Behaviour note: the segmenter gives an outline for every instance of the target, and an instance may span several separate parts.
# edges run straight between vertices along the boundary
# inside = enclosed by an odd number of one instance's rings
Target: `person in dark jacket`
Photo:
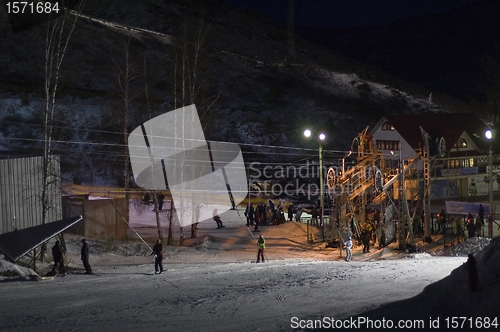
[[[217,229],[225,227],[222,223],[222,221],[218,214],[217,209],[214,209],[213,214],[213,218],[217,225]]]
[[[87,239],[82,239],[81,258],[82,261],[86,271],[85,274],[92,274],[92,270],[90,265],[89,262],[89,246],[87,241],[85,240]]]
[[[293,203],[289,205],[287,211],[288,221],[293,221],[294,208]]]
[[[475,237],[475,228],[474,219],[471,214],[470,212],[467,219],[467,223],[466,227],[468,232],[468,237],[471,238]]]
[[[253,226],[254,224],[255,214],[255,210],[252,204],[250,204],[248,212],[249,226]]]
[[[152,251],[151,255],[155,254],[155,274],[163,273],[164,272],[163,267],[162,260],[163,262],[163,247],[162,243],[160,239],[158,239],[152,250]]]
[[[160,192],[158,195],[158,210],[161,211],[162,211],[163,207],[164,200],[165,198],[164,194]]]
[[[56,241],[55,245],[52,248],[52,253],[54,261],[54,265],[52,271],[52,275],[56,275],[60,273],[65,273],[64,262],[64,251],[61,245],[60,246],[60,241]]]
[[[485,222],[484,224],[484,208],[481,203],[480,205],[479,203],[479,207],[478,214],[481,225],[484,226]]]
[[[318,211],[316,207],[317,206],[313,206],[311,212],[311,225],[314,226],[318,227]]]

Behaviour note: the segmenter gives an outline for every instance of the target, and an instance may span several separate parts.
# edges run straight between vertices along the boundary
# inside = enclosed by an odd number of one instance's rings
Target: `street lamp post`
[[[320,224],[322,228],[322,239],[324,242],[325,238],[324,234],[325,226],[323,220],[324,205],[323,188],[323,155],[322,157],[323,152],[322,143],[326,138],[326,134],[322,132],[320,132],[318,136],[319,150],[319,160],[320,194]],[[312,131],[308,129],[307,128],[304,132],[304,136],[308,138],[312,136]]]
[[[484,134],[485,138],[489,141],[489,161],[488,159],[489,165],[488,175],[489,181],[489,215],[493,216],[493,157],[492,146],[493,132],[489,129],[487,129]]]

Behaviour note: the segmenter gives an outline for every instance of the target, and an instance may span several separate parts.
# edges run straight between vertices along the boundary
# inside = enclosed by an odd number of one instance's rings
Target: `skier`
[[[214,209],[213,214],[213,218],[214,220],[217,224],[217,229],[224,227],[226,226],[223,226],[222,221],[218,215],[217,209]]]
[[[351,260],[352,254],[351,250],[352,246],[352,242],[351,237],[348,237],[347,241],[344,243],[346,247],[346,257],[345,261],[348,262]]]
[[[164,272],[163,267],[162,260],[163,262],[163,248],[162,244],[161,239],[158,239],[152,250],[152,251],[151,255],[155,254],[155,274],[160,274]]]
[[[265,240],[262,234],[261,233],[257,242],[258,246],[257,264],[258,263],[260,263],[260,261],[265,262],[264,254],[265,246]]]

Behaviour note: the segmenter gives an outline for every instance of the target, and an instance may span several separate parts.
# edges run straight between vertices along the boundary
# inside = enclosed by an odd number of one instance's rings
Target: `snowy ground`
[[[200,224],[198,240],[188,240],[186,247],[166,247],[165,274],[155,275],[149,248],[140,242],[105,242],[89,239],[91,248],[91,263],[96,275],[84,275],[79,257],[80,237],[66,235],[70,274],[50,280],[33,282],[27,276],[32,273],[26,268],[9,273],[20,277],[1,277],[0,288],[1,307],[0,316],[1,330],[12,331],[278,331],[305,330],[328,326],[332,319],[350,319],[356,315],[363,317],[418,323],[421,319],[425,326],[414,330],[430,331],[431,319],[440,319],[440,329],[444,330],[446,317],[463,316],[467,317],[500,315],[500,241],[498,237],[485,249],[476,254],[478,264],[480,291],[474,293],[468,289],[466,256],[442,257],[426,253],[409,255],[399,254],[389,248],[364,254],[356,247],[353,261],[346,263],[340,258],[338,249],[327,249],[319,242],[309,246],[305,240],[305,225],[292,223],[261,229],[268,243],[266,263],[255,264],[256,247],[254,238],[240,220],[226,217],[226,228],[217,230],[214,223]],[[482,239],[459,244],[453,255],[478,251],[490,241]],[[13,268],[8,262],[0,260],[2,272]],[[40,271],[51,266],[40,264]],[[433,252],[439,252],[440,247],[433,247]],[[342,330],[355,330],[352,325]]]

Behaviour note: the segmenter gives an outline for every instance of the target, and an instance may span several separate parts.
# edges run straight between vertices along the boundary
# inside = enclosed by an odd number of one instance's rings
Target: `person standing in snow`
[[[260,261],[265,262],[264,254],[265,246],[265,240],[262,234],[261,234],[257,242],[258,248],[257,263],[260,263]]]
[[[481,236],[481,232],[483,225],[481,224],[481,220],[478,218],[476,218],[475,227],[475,233],[477,237]]]
[[[479,218],[479,219],[483,227],[484,225],[484,208],[481,203],[479,206],[478,214]]]
[[[264,204],[259,205],[260,208],[258,209],[260,214],[260,218],[259,221],[262,225],[266,225],[267,220],[266,215],[266,205]]]
[[[345,261],[348,262],[351,260],[352,254],[352,250],[351,252],[352,246],[352,241],[351,237],[348,237],[347,241],[344,243],[346,248],[346,257]]]
[[[364,230],[361,235],[361,238],[363,246],[363,253],[370,253],[370,232]]]
[[[161,192],[160,192],[157,197],[158,205],[158,211],[162,211],[163,207],[163,205],[165,197],[163,193]]]
[[[268,203],[269,210],[272,212],[274,212],[275,208],[275,206],[273,202],[271,201],[273,200],[269,200]]]
[[[64,251],[61,245],[60,246],[60,241],[56,241],[55,245],[52,248],[52,253],[54,261],[54,265],[52,271],[52,275],[56,275],[59,273],[65,273],[64,262]]]
[[[470,212],[467,219],[467,223],[466,227],[468,232],[468,238],[472,238],[475,237],[475,230],[474,219],[471,214]]]
[[[443,229],[444,229],[446,221],[446,214],[444,210],[445,209],[442,209],[439,214],[438,227],[438,232],[439,232]]]
[[[493,223],[495,223],[498,227],[500,230],[500,225],[495,221],[491,215],[489,215],[486,220],[488,224],[488,237],[492,238],[493,236]]]
[[[155,254],[155,274],[163,273],[163,263],[162,265],[163,257],[163,246],[161,240],[162,239],[158,239],[152,250],[152,251],[151,255]]]
[[[370,242],[372,235],[372,226],[368,221],[364,223],[363,230],[363,231],[361,235],[361,239],[363,246],[363,253],[369,253],[370,251]]]
[[[313,226],[317,227],[318,225],[318,211],[316,207],[317,206],[313,206],[311,212],[311,226]]]
[[[255,208],[255,211],[251,203],[250,205],[250,209],[248,212],[250,216],[250,212],[254,217],[252,217],[251,222],[253,222],[249,225],[254,225],[254,218],[257,214],[258,216],[258,205],[256,210]],[[255,221],[255,226],[253,229],[254,232],[258,232],[259,230],[259,221],[257,218]]]
[[[292,203],[288,206],[287,213],[288,221],[293,221],[293,217],[294,209],[293,203]]]
[[[252,204],[250,204],[248,212],[248,222],[249,222],[248,226],[253,226],[254,224],[255,210]]]
[[[295,216],[295,220],[296,222],[300,222],[301,221],[301,217],[303,210],[302,212],[302,208],[299,208],[296,212]]]
[[[217,225],[217,229],[224,227],[226,226],[223,226],[221,218],[218,216],[218,212],[217,209],[214,209],[213,214],[213,218]]]
[[[86,271],[85,274],[92,274],[92,270],[90,265],[89,262],[89,251],[90,253],[88,242],[87,243],[86,239],[82,239],[81,258],[82,261]]]

